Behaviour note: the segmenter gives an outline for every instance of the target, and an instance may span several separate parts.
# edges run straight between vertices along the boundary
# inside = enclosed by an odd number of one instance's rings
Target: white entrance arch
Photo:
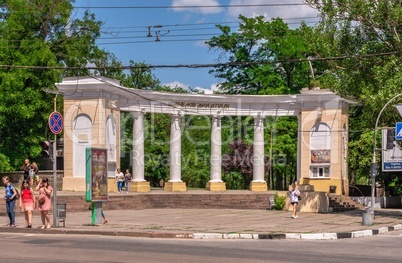
[[[66,78],[60,83],[56,83],[57,88],[64,94],[64,105],[65,111],[69,112],[71,107],[84,101],[93,103],[97,111],[91,112],[98,119],[92,127],[92,132],[97,141],[96,147],[110,147],[112,143],[109,130],[108,117],[113,116],[116,123],[116,165],[119,166],[120,150],[119,127],[120,111],[130,112],[134,115],[133,138],[133,163],[134,187],[137,192],[150,191],[149,182],[144,181],[144,153],[143,114],[150,113],[159,113],[171,116],[170,167],[170,179],[165,186],[166,191],[186,191],[186,185],[181,179],[181,168],[180,164],[181,152],[180,138],[181,134],[180,117],[186,115],[193,115],[210,116],[212,125],[211,134],[211,170],[210,179],[207,186],[207,190],[216,191],[225,190],[225,185],[221,178],[221,155],[220,118],[224,116],[250,116],[254,118],[254,146],[253,179],[250,186],[251,191],[267,191],[267,184],[264,180],[264,117],[269,116],[297,116],[299,124],[298,135],[298,150],[297,179],[303,184],[309,184],[320,190],[327,190],[330,185],[348,185],[344,160],[344,148],[340,146],[345,142],[343,127],[348,127],[348,107],[356,103],[345,99],[330,91],[317,89],[304,89],[301,94],[289,95],[233,95],[215,94],[211,95],[197,94],[182,94],[133,89],[121,86],[118,81],[109,78],[88,76]],[[327,181],[319,180],[312,175],[311,170],[313,166],[311,156],[312,144],[316,138],[311,136],[312,128],[319,122],[330,127],[330,139],[331,159],[329,166],[331,173]],[[69,147],[76,142],[68,143],[69,137],[65,135],[65,153],[69,153]],[[65,181],[74,176],[75,171],[65,170]],[[65,162],[76,160],[72,155],[65,154]],[[64,117],[66,128],[73,120],[68,117],[72,114]],[[73,186],[82,190],[81,183],[77,182],[80,186]],[[104,133],[107,126],[107,141]]]

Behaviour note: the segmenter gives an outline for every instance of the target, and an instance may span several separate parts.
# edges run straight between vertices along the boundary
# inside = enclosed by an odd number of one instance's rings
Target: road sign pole
[[[55,106],[55,111],[50,114],[49,119],[49,126],[50,130],[54,133],[53,152],[51,157],[53,161],[53,226],[56,227],[57,223],[57,208],[58,210],[57,203],[57,170],[57,134],[61,133],[63,128],[63,120],[62,115],[58,112],[56,110],[56,103]]]
[[[57,156],[56,152],[57,136],[58,135],[54,134],[53,151],[53,226],[56,227],[57,223]]]

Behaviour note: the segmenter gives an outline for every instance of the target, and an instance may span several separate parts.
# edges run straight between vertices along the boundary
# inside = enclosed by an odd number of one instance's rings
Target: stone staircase
[[[329,211],[336,212],[340,212],[354,210],[365,210],[365,206],[351,199],[350,197],[341,195],[330,194],[328,195],[329,199]]]
[[[118,194],[109,195],[111,201],[103,203],[103,207],[107,210],[123,210],[127,209],[134,210],[161,208],[186,209],[257,209],[264,210],[269,207],[269,198],[274,194],[266,193],[235,194],[225,193],[198,194],[180,193],[166,193],[162,192],[157,194],[152,193],[130,194]],[[85,196],[81,195],[64,196],[57,196],[57,203],[65,203],[67,212],[79,212],[88,211],[90,203],[85,201]],[[0,215],[5,214],[5,205],[3,201],[0,204]],[[18,203],[17,201],[16,210],[17,214],[19,212]]]

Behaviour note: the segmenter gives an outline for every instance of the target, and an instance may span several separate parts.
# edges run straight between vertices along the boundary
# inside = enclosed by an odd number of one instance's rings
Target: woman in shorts
[[[293,209],[293,213],[291,217],[295,219],[295,218],[299,217],[297,215],[297,207],[299,199],[300,194],[299,190],[296,189],[296,184],[294,183],[292,184],[292,188],[289,192],[289,195],[291,199],[291,204]]]

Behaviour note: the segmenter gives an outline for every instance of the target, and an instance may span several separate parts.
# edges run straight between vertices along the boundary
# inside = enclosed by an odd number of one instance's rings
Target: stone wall
[[[1,179],[4,175],[5,176],[9,176],[11,180],[12,183],[18,188],[20,187],[23,180],[23,173],[21,172],[4,172],[0,174]],[[38,174],[39,178],[44,178],[44,177],[48,178],[49,182],[50,185],[53,186],[53,171],[49,170],[40,170]],[[62,170],[58,170],[57,172],[56,170],[57,178],[57,190],[62,190],[63,180],[63,178],[64,174]],[[3,182],[1,180],[0,185],[0,186],[4,186]]]

